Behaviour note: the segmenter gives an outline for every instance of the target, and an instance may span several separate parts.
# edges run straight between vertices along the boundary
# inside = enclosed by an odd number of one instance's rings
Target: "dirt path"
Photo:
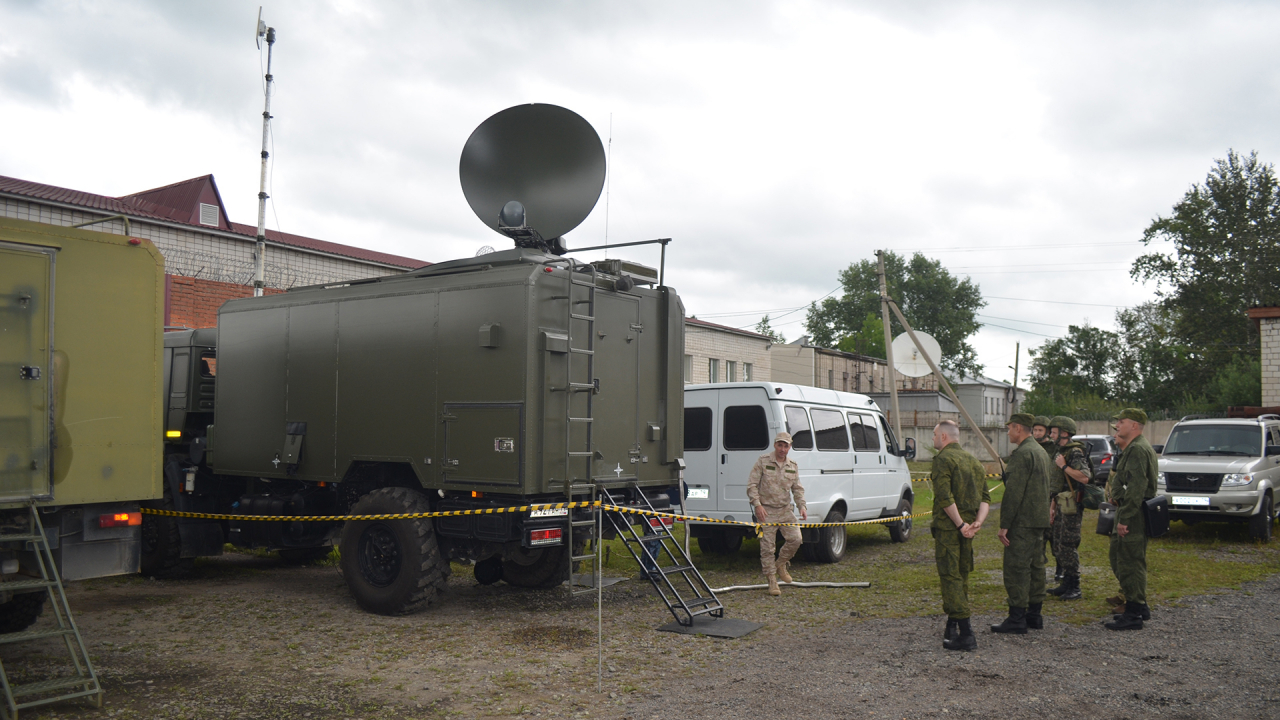
[[[274,559],[233,554],[201,566],[190,580],[161,582],[132,577],[76,583],[69,594],[109,695],[102,711],[68,703],[44,711],[43,716],[94,718],[383,718],[483,717],[736,718],[756,715],[805,718],[1007,716],[1024,713],[1071,717],[1280,717],[1277,646],[1280,635],[1280,575],[1229,594],[1185,599],[1176,607],[1158,607],[1147,631],[1113,634],[1096,623],[1077,628],[1049,619],[1045,630],[1022,637],[999,637],[984,631],[995,616],[976,617],[980,649],[965,655],[941,650],[941,617],[864,620],[855,616],[859,590],[788,590],[780,600],[757,593],[726,594],[730,615],[765,622],[765,628],[737,641],[654,632],[670,618],[647,585],[634,580],[606,590],[604,690],[596,693],[595,607],[588,599],[568,600],[562,591],[525,591],[505,586],[479,587],[465,568],[452,578],[449,591],[433,611],[406,618],[377,618],[356,609],[334,567],[287,568]],[[56,646],[0,647],[5,668],[20,677],[47,667]]]

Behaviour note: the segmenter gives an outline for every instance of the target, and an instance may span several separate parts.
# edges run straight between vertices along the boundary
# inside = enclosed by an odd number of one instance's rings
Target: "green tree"
[[[1191,355],[1188,347],[1175,336],[1178,311],[1165,302],[1149,302],[1116,313],[1119,339],[1115,376],[1113,382],[1112,395],[1135,406],[1156,409],[1173,409],[1181,406],[1187,391],[1181,379],[1189,374]]]
[[[1118,337],[1116,333],[1089,326],[1076,326],[1072,325],[1064,337],[1047,341],[1038,348],[1027,350],[1032,359],[1029,365],[1029,383],[1042,395],[1056,399],[1090,396],[1100,398],[1111,398],[1118,348]]]
[[[929,333],[938,341],[943,355],[939,364],[946,370],[972,375],[980,374],[982,368],[968,339],[981,327],[975,315],[986,304],[977,285],[968,278],[957,279],[938,262],[916,252],[908,261],[894,252],[885,252],[887,291],[898,303],[913,328]],[[806,328],[817,346],[838,347],[843,339],[864,337],[868,315],[880,316],[879,288],[876,261],[862,260],[841,271],[840,277],[843,293],[840,298],[829,298],[810,306],[806,319]],[[895,337],[904,331],[895,317],[890,317],[891,331]]]
[[[756,333],[770,337],[776,343],[781,344],[786,342],[785,337],[779,332],[771,327],[769,316],[765,315],[756,325],[754,329]]]
[[[1130,271],[1134,279],[1157,282],[1157,291],[1172,320],[1171,338],[1185,349],[1187,362],[1177,367],[1172,379],[1183,388],[1208,388],[1215,377],[1239,355],[1257,353],[1257,332],[1245,313],[1250,306],[1280,304],[1280,283],[1276,282],[1276,267],[1280,262],[1280,186],[1272,165],[1261,162],[1255,152],[1243,157],[1231,149],[1225,159],[1216,160],[1203,184],[1193,184],[1168,217],[1159,217],[1144,231],[1143,244],[1170,243],[1169,252],[1153,252],[1137,258]]]
[[[868,313],[865,317],[861,327],[857,332],[841,338],[837,344],[837,349],[848,352],[879,358],[884,358],[886,355],[884,343],[883,324],[880,315],[873,313]]]

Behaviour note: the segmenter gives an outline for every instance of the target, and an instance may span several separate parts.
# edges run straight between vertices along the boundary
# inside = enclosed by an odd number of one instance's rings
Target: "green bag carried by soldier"
[[[1076,498],[1077,491],[1073,489],[1068,489],[1056,495],[1058,506],[1064,515],[1077,515],[1078,509]]]

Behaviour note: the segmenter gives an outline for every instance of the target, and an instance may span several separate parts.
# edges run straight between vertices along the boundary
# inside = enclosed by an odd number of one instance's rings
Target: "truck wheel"
[[[41,614],[47,597],[47,592],[16,594],[10,601],[0,604],[0,633],[10,633],[22,631],[34,624]]]
[[[536,548],[521,548],[517,551],[508,553],[504,556],[502,564],[502,579],[513,586],[532,588],[549,588],[557,586],[568,579],[565,555],[568,549],[566,545]]]
[[[909,518],[893,522],[887,523],[892,542],[903,543],[907,542],[910,538],[913,525],[913,520]],[[899,515],[912,513],[913,501],[904,498],[899,505],[897,512]]]
[[[440,553],[431,518],[347,521],[340,542],[341,569],[350,591],[359,606],[366,611],[383,615],[407,614],[425,608],[445,586],[451,569]],[[351,508],[351,515],[387,515],[431,512],[426,498],[416,490],[399,487],[375,489],[363,497]]]
[[[1250,538],[1266,544],[1271,540],[1274,515],[1273,500],[1271,496],[1267,494],[1264,498],[1260,511],[1249,519]]]
[[[811,548],[808,553],[810,559],[818,562],[831,564],[840,562],[845,553],[847,545],[847,527],[843,526],[819,528],[820,541],[811,545],[806,543],[805,548]],[[837,509],[832,509],[823,521],[829,523],[844,522],[844,515]]]
[[[491,585],[496,583],[503,578],[503,562],[501,556],[495,555],[475,563],[473,570],[476,581],[481,585]]]
[[[291,565],[307,565],[327,558],[331,554],[331,549],[328,545],[319,547],[301,548],[282,548],[277,551],[280,558],[284,563]]]
[[[185,577],[194,566],[194,559],[181,557],[182,549],[178,517],[143,514],[141,529],[140,573],[145,576],[163,579],[175,579]],[[171,476],[181,472],[182,455],[173,454],[166,457],[163,495],[160,500],[141,503],[143,507],[172,511],[175,507],[170,484]]]

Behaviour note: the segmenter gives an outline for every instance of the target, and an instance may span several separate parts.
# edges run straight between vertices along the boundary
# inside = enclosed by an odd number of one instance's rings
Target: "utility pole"
[[[889,300],[883,251],[877,251],[878,265],[878,276],[881,304],[881,310],[887,366],[886,371],[891,399],[891,409],[895,434],[901,443],[902,436],[896,374],[893,357],[889,307]]]
[[[1013,383],[1013,395],[1009,404],[1009,412],[1006,420],[1011,419],[1012,414],[1016,413],[1018,382],[1018,372],[1020,356],[1020,342],[1015,343],[1015,364],[1012,369],[1014,370]]]
[[[254,297],[260,297],[264,294],[266,240],[265,231],[265,209],[268,196],[266,190],[268,167],[268,147],[271,116],[270,112],[273,77],[271,71],[272,51],[276,36],[275,28],[268,27],[261,21],[261,9],[257,30],[259,38],[265,36],[268,48],[265,81],[265,104],[263,114],[263,127],[261,157],[259,204],[255,259]]]

